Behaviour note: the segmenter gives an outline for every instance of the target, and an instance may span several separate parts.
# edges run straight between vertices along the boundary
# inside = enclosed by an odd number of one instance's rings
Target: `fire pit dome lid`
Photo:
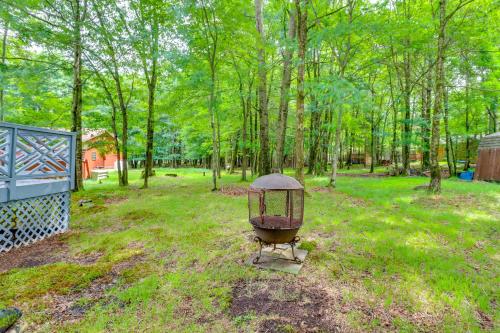
[[[296,179],[279,173],[275,173],[267,175],[257,178],[249,187],[253,189],[276,190],[299,190],[304,188]]]

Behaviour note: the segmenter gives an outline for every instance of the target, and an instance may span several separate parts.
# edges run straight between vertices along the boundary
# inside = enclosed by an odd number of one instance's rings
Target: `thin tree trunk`
[[[423,143],[422,156],[422,169],[425,170],[429,169],[430,165],[430,122],[432,99],[432,73],[429,68],[427,75],[424,91],[424,101],[422,109],[423,113],[422,116],[423,120],[422,139]],[[432,65],[429,59],[427,62],[428,66]]]
[[[82,43],[81,28],[84,8],[81,9],[80,0],[75,0],[73,3],[73,27],[73,82],[72,105],[72,131],[76,133],[75,176],[75,191],[83,190],[83,166],[82,125],[82,91],[83,93],[81,76],[82,68]]]
[[[155,96],[157,81],[157,68],[159,40],[159,26],[158,19],[154,14],[153,19],[151,33],[152,37],[151,52],[151,70],[148,74],[147,64],[144,58],[143,63],[143,69],[146,77],[148,88],[148,107],[147,130],[146,156],[144,174],[144,182],[143,187],[148,188],[148,178],[153,175],[153,154],[154,132],[154,110]]]
[[[448,98],[448,92],[446,88],[444,88],[444,97],[443,95],[444,103],[444,121],[445,127],[446,143],[446,147],[445,145],[447,163],[450,176],[454,176],[455,174],[453,165],[453,161],[454,159],[452,155],[452,151],[453,147],[452,146],[450,133],[449,126],[449,121]]]
[[[250,172],[252,177],[254,174],[254,142],[253,125],[252,108],[251,106],[247,109],[249,120],[249,127],[250,131],[249,136],[250,134],[250,150],[249,154],[250,166]]]
[[[1,63],[2,67],[2,74],[5,74],[6,60],[7,43],[7,39],[9,27],[9,23],[5,20],[4,34],[3,32],[2,43]],[[5,113],[4,98],[5,91],[4,87],[5,77],[2,77],[3,81],[0,85],[0,121],[4,121],[5,117]]]
[[[399,175],[398,159],[397,152],[397,134],[398,110],[397,108],[393,90],[392,77],[391,73],[389,68],[389,80],[390,88],[391,106],[393,110],[393,126],[392,131],[393,133],[392,138],[391,151],[391,155],[392,163],[394,163],[395,171],[395,175]]]
[[[370,152],[371,156],[370,173],[374,173],[375,159],[375,128],[374,111],[374,107],[372,107],[371,114],[371,139]]]
[[[220,125],[220,120],[219,113],[217,109],[215,109],[216,118],[217,132],[217,149],[218,153],[217,170],[217,175],[218,179],[221,179],[221,165],[223,165],[225,169],[225,162],[226,161],[221,161],[221,155],[220,157],[221,148],[221,144]]]
[[[438,157],[440,136],[440,124],[442,108],[442,103],[444,87],[444,72],[445,50],[446,9],[446,0],[439,0],[439,27],[437,53],[436,70],[436,78],[434,112],[432,119],[431,158],[431,178],[429,187],[429,191],[433,193],[441,193],[441,174]]]
[[[147,133],[145,169],[144,170],[144,183],[143,187],[148,189],[148,181],[149,177],[153,175],[153,152],[154,130],[154,104],[155,100],[156,80],[156,71],[153,71],[151,78],[151,84],[148,84],[148,108],[147,129]]]
[[[410,171],[410,160],[411,138],[412,137],[411,130],[411,64],[409,51],[405,51],[404,56],[404,104],[405,108],[402,138],[402,153],[403,171],[403,175],[409,175]],[[406,42],[408,48],[410,44],[409,38]]]
[[[289,103],[289,92],[291,84],[291,76],[292,68],[291,64],[293,53],[293,47],[287,44],[283,53],[283,68],[281,85],[280,90],[280,100],[278,122],[277,142],[274,166],[282,173],[283,169],[284,150],[286,134]],[[292,10],[289,15],[288,30],[288,44],[295,39],[296,31],[295,14]]]
[[[235,172],[235,169],[237,165],[238,151],[239,141],[240,131],[238,130],[235,136],[232,150],[231,155],[231,163],[229,173],[232,174]]]
[[[470,139],[470,133],[469,135],[470,129],[470,86],[469,71],[467,68],[466,78],[465,101],[465,121],[466,141],[466,145],[465,154],[466,152],[464,167],[464,171],[467,171],[470,167],[470,159],[471,153],[470,148],[471,144]]]
[[[262,0],[255,0],[256,27],[259,34],[258,47],[258,75],[259,79],[258,92],[259,107],[260,129],[260,175],[265,175],[271,173],[271,163],[269,153],[268,103],[267,94],[267,73],[266,64],[265,41],[265,36],[263,24],[263,9]]]
[[[330,179],[329,186],[334,187],[335,189],[336,186],[338,157],[339,151],[340,141],[341,129],[342,117],[343,109],[341,105],[340,108],[338,112],[337,123],[335,134],[335,141],[333,153],[332,168],[332,173]]]
[[[212,135],[212,150],[213,150],[211,159],[212,175],[213,186],[212,191],[217,191],[217,166],[219,162],[218,149],[216,127],[215,104],[215,80],[214,75],[216,74],[212,70],[211,83],[209,103],[209,109],[211,125]]]
[[[304,186],[304,102],[305,98],[304,83],[305,59],[305,54],[307,45],[307,14],[308,0],[295,0],[295,4],[298,22],[298,55],[299,59],[297,79],[297,101],[296,122],[295,145],[295,176],[300,183]]]

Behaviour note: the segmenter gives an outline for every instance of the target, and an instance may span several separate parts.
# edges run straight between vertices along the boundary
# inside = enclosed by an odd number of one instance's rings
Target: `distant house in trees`
[[[92,170],[99,169],[105,169],[116,170],[119,162],[120,164],[122,158],[118,159],[114,146],[113,137],[107,130],[85,130],[82,136],[83,146],[83,179],[90,179]]]

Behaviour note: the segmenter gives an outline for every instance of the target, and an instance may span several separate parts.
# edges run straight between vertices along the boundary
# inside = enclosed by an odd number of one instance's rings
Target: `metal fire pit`
[[[304,188],[296,179],[277,173],[257,178],[250,186],[248,193],[249,215],[249,220],[253,227],[256,234],[255,241],[259,243],[259,255],[255,258],[254,263],[258,263],[261,256],[263,245],[290,244],[292,251],[293,261],[300,263],[300,259],[294,255],[294,248],[300,239],[297,235],[303,221],[304,195]]]

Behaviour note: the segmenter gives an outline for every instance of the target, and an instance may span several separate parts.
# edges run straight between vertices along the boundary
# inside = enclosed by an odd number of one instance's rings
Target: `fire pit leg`
[[[259,253],[257,257],[253,259],[253,263],[256,264],[258,263],[260,258],[261,258],[262,246],[263,243],[261,238],[257,236],[255,238],[254,236],[254,241],[259,243]]]
[[[293,261],[297,263],[297,264],[301,264],[302,262],[296,255],[295,257],[294,249],[296,245],[296,243],[300,241],[300,237],[299,236],[295,236],[293,240],[289,243],[291,247],[293,259]]]

